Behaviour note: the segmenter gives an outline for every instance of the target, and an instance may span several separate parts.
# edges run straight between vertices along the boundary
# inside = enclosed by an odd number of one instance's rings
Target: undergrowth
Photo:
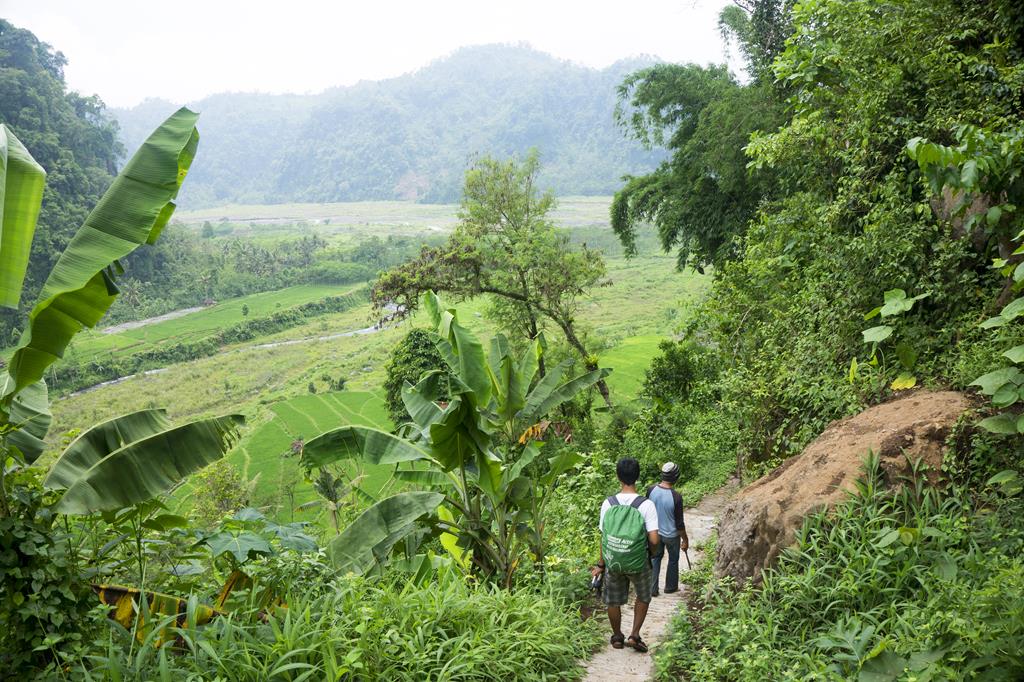
[[[572,680],[582,673],[576,662],[597,644],[594,623],[581,623],[557,592],[545,589],[510,592],[492,587],[467,585],[459,575],[440,573],[435,581],[422,583],[397,573],[380,582],[351,576],[321,582],[327,568],[310,567],[314,578],[298,581],[286,580],[294,591],[286,599],[287,607],[266,610],[263,623],[251,613],[236,612],[200,629],[184,627],[173,630],[180,636],[177,645],[137,647],[137,656],[125,657],[124,652],[131,649],[130,634],[115,624],[104,646],[73,670],[74,676],[92,680],[148,679],[194,679],[225,681],[267,679],[294,680]]]
[[[1024,502],[1013,490],[993,484],[972,487],[953,481],[942,487],[929,487],[920,476],[893,492],[884,489],[877,459],[870,459],[856,495],[833,511],[808,517],[795,547],[784,552],[777,568],[765,571],[760,589],[748,586],[737,592],[728,580],[709,581],[699,613],[675,620],[673,637],[661,650],[657,658],[659,679],[718,680],[898,680],[1021,679],[1024,665]]]

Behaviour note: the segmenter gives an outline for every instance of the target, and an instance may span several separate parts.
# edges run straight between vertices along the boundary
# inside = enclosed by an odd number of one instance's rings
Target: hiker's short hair
[[[625,485],[634,485],[639,477],[640,471],[640,467],[638,462],[635,458],[627,457],[619,460],[616,467],[617,478]]]

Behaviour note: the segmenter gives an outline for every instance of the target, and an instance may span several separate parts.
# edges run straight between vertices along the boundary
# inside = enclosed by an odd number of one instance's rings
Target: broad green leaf
[[[1004,307],[1000,313],[1000,316],[1008,320],[1012,320],[1024,313],[1024,297],[1020,297],[1012,301]]]
[[[1018,473],[1012,470],[1005,470],[995,475],[988,480],[987,486],[999,486],[1002,494],[1009,496],[1014,496],[1021,492],[1024,487],[1024,482],[1022,482]]]
[[[986,213],[986,219],[990,227],[996,226],[1002,217],[1002,209],[998,206],[991,206]]]
[[[127,444],[103,457],[88,469],[77,476],[56,506],[57,511],[67,514],[88,514],[119,509],[149,500],[166,491],[192,473],[221,458],[237,442],[239,426],[245,422],[241,415],[229,415],[222,417],[200,420],[166,430]]]
[[[965,162],[961,170],[960,183],[965,189],[970,190],[976,187],[978,179],[978,169],[977,162],[972,159]]]
[[[292,523],[283,525],[279,525],[274,523],[267,523],[266,530],[275,534],[282,547],[302,553],[318,551],[317,541],[305,532],[303,523]]]
[[[439,471],[433,470],[399,470],[394,472],[394,476],[397,480],[426,487],[439,487],[451,485],[452,481],[447,475]]]
[[[1014,470],[1004,470],[992,476],[986,483],[987,486],[994,486],[1001,485],[1010,482],[1019,478],[1019,474]]]
[[[883,651],[877,655],[864,662],[858,676],[858,682],[894,682],[901,677],[907,664],[907,660],[889,651]]]
[[[62,356],[72,337],[83,328],[95,326],[115,301],[117,290],[113,280],[118,263],[143,243],[152,243],[170,218],[175,198],[194,156],[199,141],[195,126],[198,115],[183,107],[165,121],[143,144],[118,176],[76,233],[48,276],[35,306],[29,314],[29,323],[7,368],[15,383],[2,402],[8,403],[12,394],[41,379],[46,368]]]
[[[345,459],[359,459],[372,464],[393,464],[430,458],[427,453],[408,441],[392,434],[369,427],[349,425],[329,431],[314,438],[304,445],[301,456],[301,462],[306,469],[317,468]]]
[[[41,380],[28,386],[16,395],[10,405],[8,421],[18,429],[8,434],[8,443],[17,448],[28,464],[33,463],[42,453],[45,447],[44,439],[52,421],[46,384]],[[3,382],[13,385],[13,380],[4,371],[0,376],[0,395],[4,395]]]
[[[890,337],[893,332],[893,327],[886,325],[882,325],[867,329],[862,332],[864,343],[879,343]]]
[[[893,390],[906,390],[916,386],[917,380],[915,376],[907,372],[903,372],[892,382],[890,388]]]
[[[44,481],[44,487],[51,489],[67,489],[83,476],[87,471],[105,457],[129,444],[165,430],[171,426],[164,409],[148,409],[121,416],[98,424],[79,435],[64,451],[53,465]]]
[[[486,358],[482,344],[475,335],[456,321],[450,324],[450,334],[449,339],[458,361],[458,377],[471,391],[472,399],[477,407],[485,407],[490,400],[491,384]]]
[[[552,483],[562,474],[572,469],[577,466],[585,460],[584,456],[572,450],[564,450],[551,459],[549,463],[549,470],[544,476],[544,482],[547,486]]]
[[[902,289],[886,290],[883,296],[884,304],[880,310],[881,317],[889,316],[903,312],[910,308],[902,308],[907,301],[907,293]]]
[[[248,531],[234,533],[227,531],[222,531],[205,538],[203,542],[208,546],[211,553],[215,558],[227,553],[231,554],[238,563],[243,563],[250,559],[260,555],[270,555],[274,553],[267,540],[255,533]]]
[[[188,519],[180,515],[168,514],[163,514],[146,520],[142,524],[143,527],[159,531],[164,531],[176,528],[184,528],[188,527]]]
[[[1013,273],[1013,278],[1015,282],[1020,282],[1024,277],[1024,261],[1015,267]]]
[[[0,122],[0,306],[17,309],[30,254],[32,240],[41,206],[45,183],[46,173],[15,135],[11,129]]]
[[[403,403],[412,420],[421,431],[426,429],[441,416],[442,410],[435,402],[440,394],[440,384],[444,375],[439,371],[432,371],[423,375],[414,387],[406,381],[401,393]]]
[[[543,356],[543,350],[544,344],[543,333],[533,340],[532,340],[520,359],[516,369],[520,385],[522,386],[524,391],[528,391],[531,384],[539,369],[540,360]]]
[[[573,379],[557,387],[548,393],[546,397],[538,404],[532,400],[533,394],[519,417],[528,422],[535,422],[563,403],[570,400],[582,391],[592,386],[611,373],[611,368],[601,368],[587,373]]]
[[[979,386],[983,394],[991,396],[995,394],[998,389],[1008,383],[1020,384],[1020,379],[1024,376],[1018,368],[1014,367],[1005,367],[988,373],[976,379],[968,385],[973,386]]]
[[[479,414],[473,406],[460,398],[455,398],[447,406],[441,419],[431,425],[429,438],[431,454],[446,472],[475,462],[477,453],[488,450],[491,438],[481,427]]]
[[[405,492],[387,498],[368,508],[327,546],[327,555],[336,570],[342,573],[366,574],[375,566],[384,563],[390,550],[398,540],[415,530],[417,521],[424,516],[434,512],[444,499],[442,494],[434,492]]]
[[[981,420],[978,425],[982,428],[992,433],[1007,435],[1013,435],[1018,433],[1017,424],[1017,419],[1011,415],[1004,413]]]
[[[911,527],[902,527],[898,530],[899,534],[899,538],[902,544],[908,546],[916,542],[920,535],[919,529]]]
[[[1018,387],[1011,383],[1002,385],[991,397],[993,404],[1000,408],[1006,408],[1018,401]]]
[[[536,422],[540,407],[543,403],[554,391],[558,387],[562,377],[566,371],[573,363],[569,360],[564,360],[553,368],[549,368],[545,375],[528,394],[526,402],[517,419],[531,424]]]
[[[441,316],[444,309],[439,298],[435,292],[431,291],[427,291],[422,294],[421,299],[421,306],[427,313],[433,327],[438,327],[441,322]]]
[[[865,314],[863,319],[866,321],[872,319],[880,314],[882,310],[882,306],[878,306]]]
[[[981,328],[986,329],[994,328],[1003,326],[1011,320],[1001,316],[996,316],[987,319],[979,325]]]
[[[498,367],[498,373],[495,377],[495,386],[496,412],[500,421],[506,424],[513,423],[520,410],[526,405],[526,392],[529,388],[528,384],[524,386],[520,381],[520,376],[515,363],[511,355],[506,354],[502,359]]]
[[[1002,356],[1008,358],[1011,362],[1018,363],[1024,362],[1024,344],[1018,345],[1002,353]]]
[[[883,548],[888,546],[900,539],[900,534],[899,530],[893,529],[884,533],[874,545],[878,548]]]
[[[458,530],[452,530],[454,531],[441,533],[439,539],[443,547],[452,557],[459,566],[465,570],[469,568],[470,555],[469,551],[464,548],[459,546]],[[437,515],[440,520],[454,526],[455,519],[451,511],[442,504],[437,509]]]
[[[260,511],[252,507],[244,507],[233,514],[231,519],[244,522],[257,522],[266,520],[266,516]]]

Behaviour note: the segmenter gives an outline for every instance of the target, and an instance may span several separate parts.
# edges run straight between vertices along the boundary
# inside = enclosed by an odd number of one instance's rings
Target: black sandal
[[[633,649],[639,653],[646,653],[648,650],[648,646],[643,641],[640,636],[630,636],[627,641],[627,646]]]
[[[610,643],[613,648],[618,649],[623,649],[625,639],[624,635],[620,634],[617,635],[613,634],[610,639]]]

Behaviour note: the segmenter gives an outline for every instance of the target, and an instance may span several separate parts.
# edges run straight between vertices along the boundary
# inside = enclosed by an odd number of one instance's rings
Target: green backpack
[[[608,500],[610,507],[605,514],[603,522],[602,539],[602,556],[608,570],[618,573],[638,573],[646,568],[648,561],[647,535],[643,516],[638,508],[647,498],[638,495],[629,505],[622,506],[614,494]]]

